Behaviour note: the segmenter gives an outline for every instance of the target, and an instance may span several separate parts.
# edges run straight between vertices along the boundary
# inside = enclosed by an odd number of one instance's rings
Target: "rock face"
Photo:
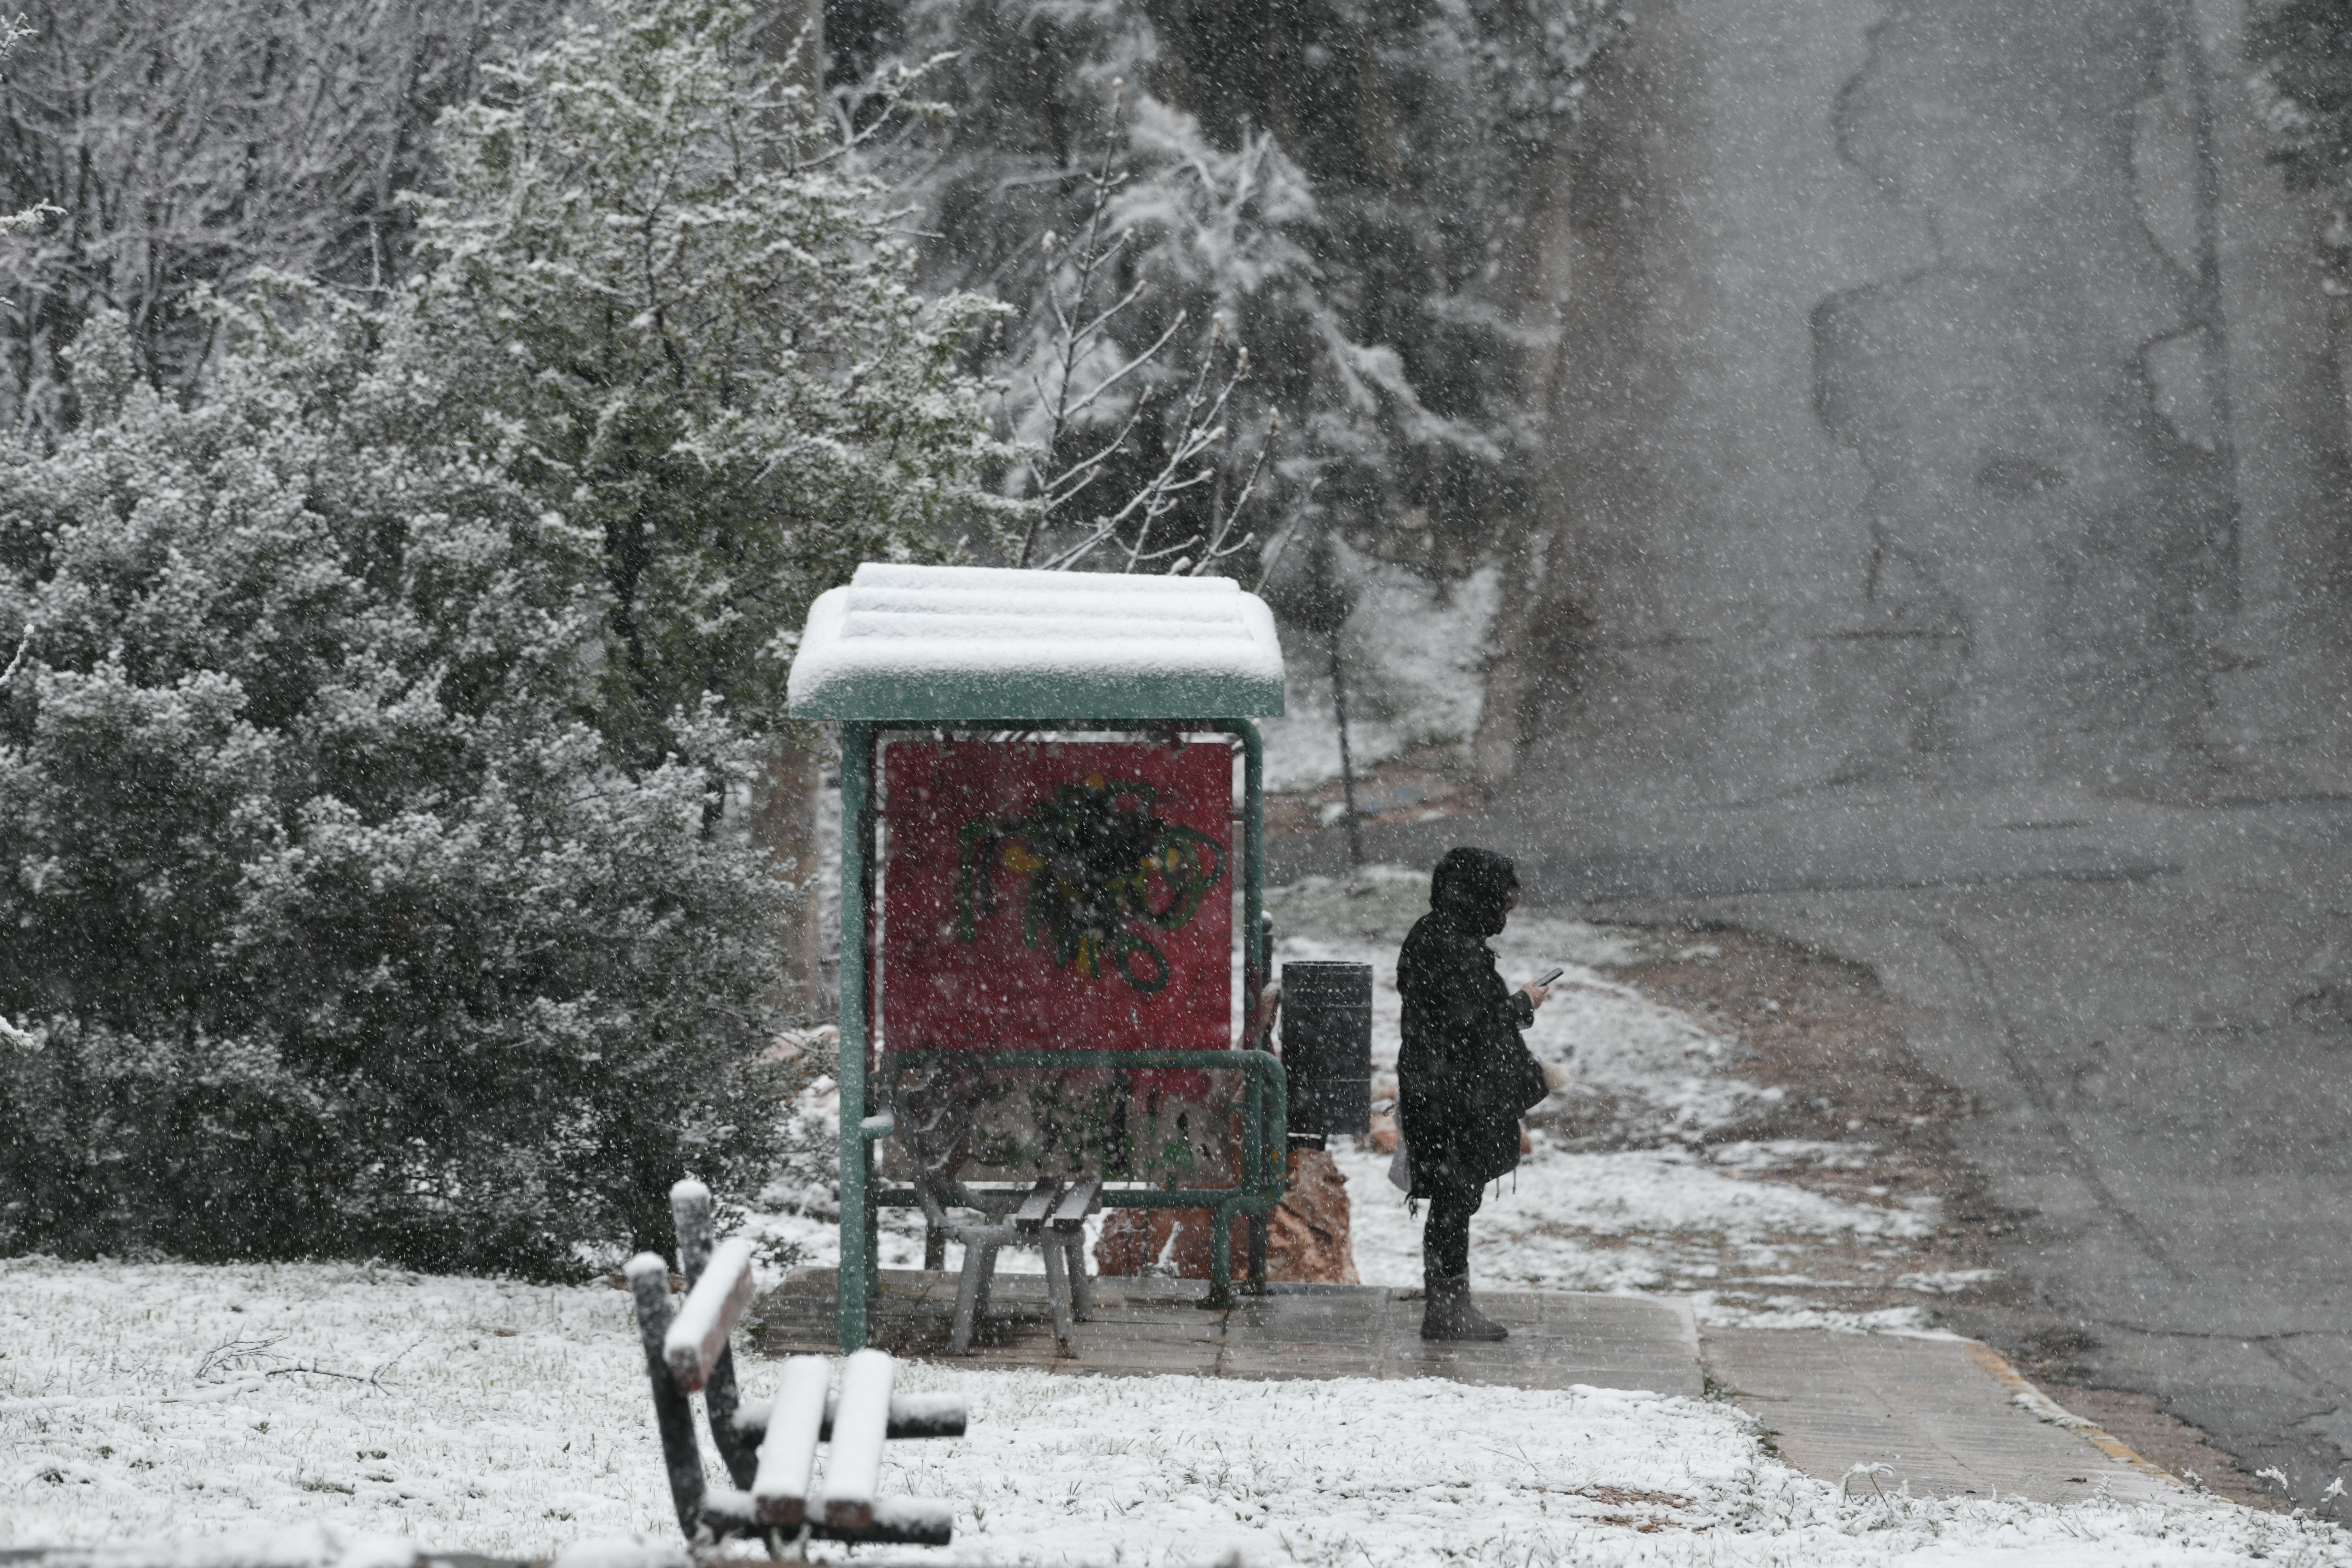
[[[1518,657],[1527,771],[1572,782],[1593,803],[1664,792],[1726,801],[1852,779],[2112,780],[2285,750],[2332,766],[2330,685],[2341,684],[2345,423],[2305,218],[2264,163],[2237,46],[2241,0],[1650,0],[1603,78],[1552,237],[1563,328],[1552,406],[1557,458],[1541,601]]]
[[[1359,1284],[1352,1253],[1346,1179],[1326,1151],[1304,1149],[1290,1152],[1284,1204],[1268,1218],[1267,1279],[1276,1282]],[[1097,1269],[1108,1277],[1161,1272],[1187,1279],[1209,1279],[1212,1228],[1207,1210],[1121,1209],[1108,1213],[1096,1250]],[[1246,1257],[1247,1222],[1235,1220],[1231,1234],[1233,1267],[1238,1275]]]

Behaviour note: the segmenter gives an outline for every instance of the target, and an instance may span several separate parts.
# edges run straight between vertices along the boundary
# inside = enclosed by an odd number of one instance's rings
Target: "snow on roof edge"
[[[1129,577],[991,568],[919,567],[866,563],[847,585],[823,594],[811,609],[788,681],[789,708],[796,718],[936,721],[1261,717],[1284,711],[1283,663],[1270,610],[1230,580]]]
[[[1225,578],[1051,571],[1014,568],[942,566],[868,562],[859,564],[849,584],[852,588],[977,589],[1013,589],[1025,592],[1134,593],[1145,595],[1226,594],[1241,593],[1239,584]]]

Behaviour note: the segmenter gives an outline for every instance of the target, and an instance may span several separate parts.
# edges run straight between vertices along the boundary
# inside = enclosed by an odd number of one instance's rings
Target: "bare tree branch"
[[[0,689],[5,689],[24,666],[36,639],[38,630],[37,623],[28,621],[24,628],[17,649],[5,671],[0,671]]]

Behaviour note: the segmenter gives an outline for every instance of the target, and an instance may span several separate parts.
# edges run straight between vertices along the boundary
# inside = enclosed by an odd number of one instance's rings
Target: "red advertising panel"
[[[1224,744],[1066,743],[892,742],[883,750],[887,846],[881,868],[879,967],[881,1033],[890,1050],[1223,1048],[1229,1044],[1232,983],[1233,758]]]

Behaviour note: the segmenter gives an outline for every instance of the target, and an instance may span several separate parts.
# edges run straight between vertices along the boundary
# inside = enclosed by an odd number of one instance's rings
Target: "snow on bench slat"
[[[892,1395],[888,1408],[887,1437],[892,1440],[964,1436],[968,1427],[968,1407],[962,1396],[940,1394],[903,1394]],[[749,1398],[739,1405],[732,1418],[734,1430],[745,1439],[757,1440],[768,1430],[773,1405],[769,1399]],[[829,1437],[836,1402],[828,1393],[819,1436],[821,1441]]]
[[[868,1349],[856,1352],[845,1359],[824,1479],[824,1521],[828,1525],[861,1528],[873,1522],[895,1366],[887,1352]]]
[[[1014,1226],[1024,1231],[1034,1231],[1039,1227],[1055,1204],[1058,1185],[1052,1178],[1043,1178],[1037,1182],[1013,1217]]]
[[[663,1346],[664,1360],[682,1393],[700,1392],[720,1353],[725,1350],[731,1329],[751,1299],[752,1289],[752,1243],[740,1237],[719,1244],[667,1331]]]
[[[888,1402],[887,1436],[893,1439],[964,1436],[969,1421],[966,1402],[961,1395],[940,1394],[895,1394]],[[830,1436],[833,1411],[828,1405],[825,1435]]]
[[[803,1521],[814,1460],[830,1393],[830,1367],[823,1356],[798,1356],[788,1359],[761,1446],[751,1493],[758,1517],[761,1521],[795,1525]]]
[[[850,585],[825,593],[812,608],[788,683],[792,710],[806,717],[904,719],[1211,718],[1278,714],[1283,708],[1283,666],[1271,614],[1261,601],[1228,580],[867,564],[860,567]]]

